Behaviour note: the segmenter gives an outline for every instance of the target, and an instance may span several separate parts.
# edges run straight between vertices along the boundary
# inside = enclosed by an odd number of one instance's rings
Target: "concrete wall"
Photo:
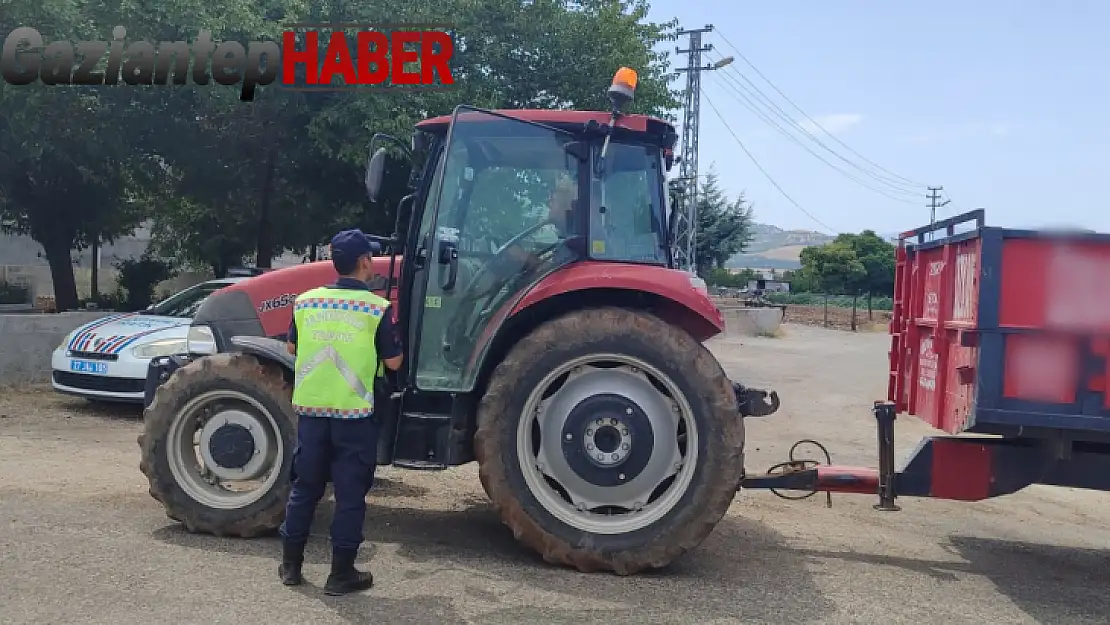
[[[83,324],[110,314],[103,312],[71,312],[58,314],[0,314],[0,386],[49,383],[51,370],[50,359],[53,351],[67,334]]]
[[[781,325],[783,320],[783,309],[775,307],[721,307],[722,314],[724,315],[726,327],[726,335],[741,336],[773,336]]]

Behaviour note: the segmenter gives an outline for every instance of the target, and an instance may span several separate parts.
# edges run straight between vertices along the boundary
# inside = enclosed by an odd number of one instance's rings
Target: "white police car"
[[[247,278],[239,277],[208,281],[182,291],[142,312],[110,315],[79,327],[67,336],[52,355],[52,386],[58,392],[98,400],[142,403],[148,366],[151,359],[185,351],[186,338],[191,319],[207,297],[216,291]]]

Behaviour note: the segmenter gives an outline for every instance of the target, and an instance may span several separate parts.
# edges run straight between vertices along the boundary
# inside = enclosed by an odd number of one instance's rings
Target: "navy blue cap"
[[[372,254],[380,252],[381,246],[376,242],[372,241],[360,229],[342,230],[331,239],[330,246],[332,258],[354,260],[364,255]]]

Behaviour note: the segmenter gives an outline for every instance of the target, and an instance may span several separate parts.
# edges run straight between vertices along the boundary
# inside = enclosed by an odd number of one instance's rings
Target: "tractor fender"
[[[656,313],[666,321],[682,328],[701,342],[726,331],[723,315],[704,291],[696,288],[689,273],[657,266],[591,261],[584,261],[556,271],[543,279],[522,298],[511,311],[509,317],[514,317],[534,306],[560,296],[602,291],[621,293],[621,298],[626,292],[630,305],[638,294],[647,294]]]
[[[295,365],[295,356],[287,352],[285,342],[273,338],[250,336],[233,336],[229,342],[239,351],[256,356],[262,359],[276,362],[289,371],[293,372]]]

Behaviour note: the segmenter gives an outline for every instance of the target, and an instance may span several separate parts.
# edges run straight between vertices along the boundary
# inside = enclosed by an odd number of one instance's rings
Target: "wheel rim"
[[[203,505],[218,509],[238,509],[258,501],[273,487],[279,477],[284,458],[283,438],[276,419],[260,402],[246,394],[232,390],[218,390],[205,393],[189,401],[176,415],[167,439],[167,460],[174,479],[186,494]]]
[[[698,460],[698,433],[690,405],[675,383],[658,369],[635,357],[615,354],[597,354],[571,360],[547,375],[529,395],[517,427],[516,446],[521,470],[528,488],[543,508],[564,523],[579,530],[599,534],[619,534],[637,531],[661,519],[674,508],[691,484]]]

